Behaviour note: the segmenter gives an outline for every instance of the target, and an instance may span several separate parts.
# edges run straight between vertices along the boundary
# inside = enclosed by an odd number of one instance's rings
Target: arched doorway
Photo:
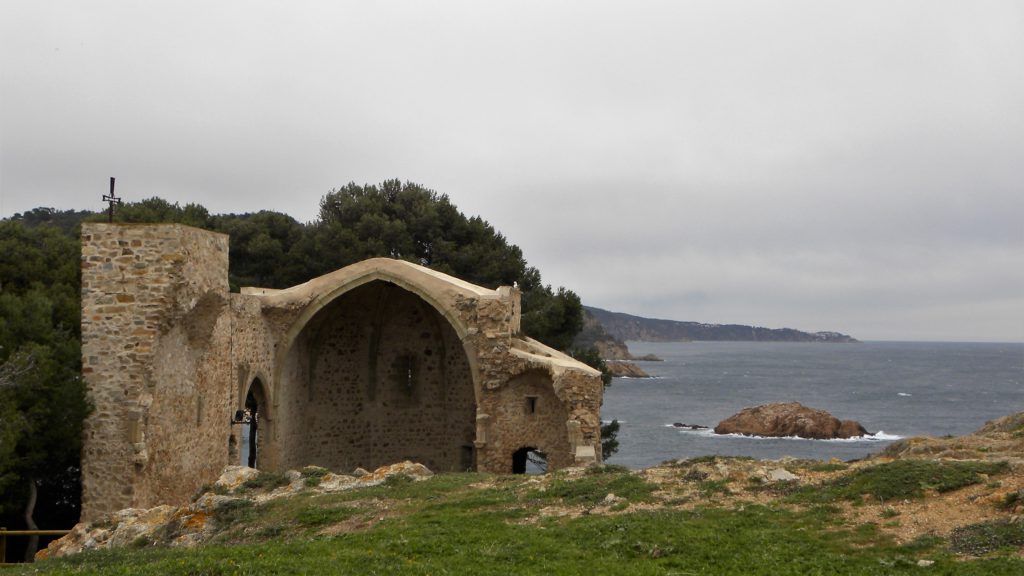
[[[512,474],[545,474],[548,469],[547,458],[545,454],[533,447],[523,447],[514,452],[512,456]]]
[[[257,377],[250,385],[244,401],[244,408],[241,412],[239,420],[241,425],[240,435],[241,439],[240,460],[239,464],[253,468],[257,468],[260,463],[260,457],[261,435],[266,435],[266,430],[261,430],[261,425],[266,423],[265,415],[267,411],[266,396],[261,382]]]
[[[473,467],[476,426],[476,400],[468,357],[455,329],[441,313],[417,294],[385,280],[372,280],[337,297],[312,316],[294,339],[285,363],[275,405],[279,424],[275,440],[280,456],[279,468],[314,464],[340,471],[374,467],[406,460],[417,461],[436,471],[455,471]]]

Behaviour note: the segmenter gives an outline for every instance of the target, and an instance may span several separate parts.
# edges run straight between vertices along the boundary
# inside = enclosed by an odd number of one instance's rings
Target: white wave
[[[909,397],[913,395],[909,393],[899,392],[898,391],[897,395],[903,397]]]
[[[722,435],[715,434],[712,428],[700,429],[695,430],[688,428],[675,428],[682,433],[701,436],[709,437],[724,436]],[[666,427],[675,427],[670,424]],[[733,436],[731,435],[723,435],[726,436]]]
[[[665,427],[676,428],[682,433],[708,437],[716,437],[735,438],[755,440],[793,440],[823,442],[850,443],[888,441],[893,441],[903,439],[903,436],[888,434],[881,430],[874,434],[870,434],[863,436],[847,438],[825,439],[813,439],[796,436],[776,437],[754,436],[739,434],[716,434],[713,429],[704,429],[694,430],[687,428],[678,428],[671,424],[666,424]]]
[[[872,438],[878,440],[900,440],[905,437],[893,434],[887,434],[881,430],[876,433],[872,435],[868,435]]]

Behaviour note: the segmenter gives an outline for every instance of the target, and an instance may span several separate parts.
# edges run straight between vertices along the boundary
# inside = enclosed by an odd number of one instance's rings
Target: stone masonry
[[[410,458],[438,471],[474,470],[511,473],[513,453],[525,447],[545,453],[551,469],[597,462],[600,452],[600,408],[603,390],[598,372],[521,334],[518,290],[505,286],[492,291],[404,261],[379,258],[361,262],[285,290],[243,288],[241,294],[228,292],[228,237],[180,225],[83,224],[82,233],[82,330],[83,374],[96,409],[86,424],[83,453],[83,520],[124,508],[183,503],[202,484],[214,481],[225,465],[241,463],[241,426],[231,422],[236,411],[249,409],[257,415],[256,467],[276,471],[313,464],[340,471],[381,466]]]

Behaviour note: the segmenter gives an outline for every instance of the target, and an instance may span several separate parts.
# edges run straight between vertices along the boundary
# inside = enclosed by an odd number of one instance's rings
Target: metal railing
[[[7,563],[6,558],[6,545],[8,536],[63,536],[69,533],[71,530],[10,530],[0,527],[0,566],[13,566],[17,563]]]

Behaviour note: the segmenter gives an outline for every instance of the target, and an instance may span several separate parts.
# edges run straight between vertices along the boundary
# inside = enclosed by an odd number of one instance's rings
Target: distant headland
[[[842,343],[855,343],[859,341],[843,333],[827,331],[810,333],[790,328],[768,328],[734,324],[710,324],[695,322],[645,318],[618,312],[613,312],[584,305],[585,314],[603,328],[604,332],[620,341],[634,340],[656,342],[706,341],[807,342]]]
[[[584,325],[574,341],[574,347],[581,348],[595,347],[603,359],[619,361],[615,368],[621,371],[640,368],[621,361],[655,361],[660,359],[652,355],[637,357],[630,353],[625,341],[630,340],[656,342],[724,341],[793,342],[853,343],[860,342],[853,337],[837,332],[822,332],[810,333],[788,328],[777,329],[731,324],[714,324],[646,318],[623,313],[613,312],[584,305]],[[638,377],[631,372],[614,375]]]

